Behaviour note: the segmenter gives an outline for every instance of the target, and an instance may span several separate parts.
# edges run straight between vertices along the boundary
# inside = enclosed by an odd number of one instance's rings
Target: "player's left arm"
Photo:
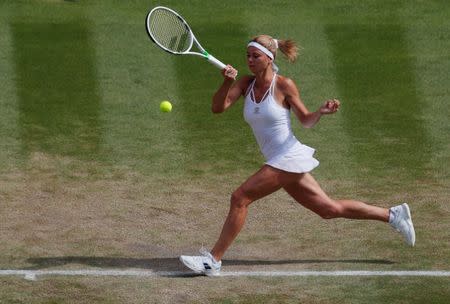
[[[327,114],[332,114],[338,111],[340,104],[339,100],[335,99],[331,99],[324,102],[318,110],[314,112],[310,112],[306,107],[300,98],[300,94],[298,88],[292,80],[288,78],[284,78],[281,84],[281,87],[284,94],[285,100],[289,105],[292,110],[301,123],[305,128],[311,128],[315,126],[320,119],[322,115]]]

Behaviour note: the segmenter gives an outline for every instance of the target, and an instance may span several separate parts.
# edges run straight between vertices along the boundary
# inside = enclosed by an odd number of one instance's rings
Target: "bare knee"
[[[230,201],[231,207],[232,208],[247,208],[250,203],[252,202],[245,194],[243,190],[239,188],[240,189],[238,189],[232,193]]]
[[[342,217],[342,216],[344,212],[343,208],[340,204],[335,201],[331,201],[333,202],[332,204],[328,204],[324,207],[320,209],[317,213],[321,218],[326,219],[332,219]]]

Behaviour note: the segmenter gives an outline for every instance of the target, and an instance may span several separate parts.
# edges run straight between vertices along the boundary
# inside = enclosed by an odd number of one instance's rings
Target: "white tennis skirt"
[[[319,161],[313,157],[315,149],[298,142],[288,149],[266,161],[265,164],[284,171],[295,173],[305,173],[311,171],[319,165]]]

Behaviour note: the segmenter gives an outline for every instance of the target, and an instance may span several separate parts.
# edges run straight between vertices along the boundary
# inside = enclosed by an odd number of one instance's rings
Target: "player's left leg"
[[[340,218],[376,220],[390,223],[393,228],[401,233],[409,245],[414,246],[415,242],[415,232],[410,213],[409,207],[406,203],[389,209],[370,205],[360,201],[354,200],[332,200],[323,190],[310,173],[300,174],[296,181],[283,184],[283,188],[300,204],[326,219]]]
[[[298,203],[311,210],[323,218],[328,219],[340,217],[354,219],[370,219],[388,222],[389,216],[389,209],[378,207],[354,200],[333,200],[325,193],[310,173],[305,173],[300,175],[297,180],[283,186],[286,192],[292,196]]]

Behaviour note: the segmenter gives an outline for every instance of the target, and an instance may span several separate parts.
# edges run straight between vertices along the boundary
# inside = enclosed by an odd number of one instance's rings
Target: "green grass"
[[[211,96],[222,81],[218,69],[195,57],[171,56],[155,47],[146,36],[143,21],[148,10],[157,4],[170,6],[184,15],[206,49],[220,59],[237,67],[241,76],[246,74],[245,44],[254,34],[267,33],[279,38],[294,38],[302,47],[298,62],[291,66],[280,57],[277,61],[283,74],[296,80],[307,108],[315,110],[325,98],[338,97],[342,102],[342,111],[331,117],[326,117],[313,129],[304,129],[295,123],[294,132],[306,144],[316,148],[321,164],[313,174],[332,197],[352,197],[386,207],[403,200],[411,204],[417,235],[417,246],[410,249],[384,224],[342,220],[324,221],[294,203],[290,197],[281,191],[252,205],[246,226],[224,259],[226,270],[448,270],[450,227],[448,202],[449,192],[449,90],[450,8],[446,1],[266,1],[262,6],[260,1],[62,1],[56,0],[0,1],[0,268],[66,269],[107,268],[181,269],[175,258],[182,253],[193,253],[201,245],[212,246],[228,209],[229,194],[263,163],[251,131],[243,120],[241,101],[224,114],[214,116],[210,111]],[[218,278],[165,278],[151,279],[67,278],[47,277],[34,282],[1,277],[0,303],[263,303],[445,303],[450,296],[449,278]],[[169,99],[174,107],[170,115],[159,112],[159,101]]]
[[[240,278],[213,280],[207,278],[185,279],[181,282],[171,279],[150,279],[138,280],[134,279],[62,278],[40,280],[36,282],[28,282],[21,279],[9,279],[2,283],[2,290],[8,291],[2,299],[6,303],[142,303],[211,303],[232,304],[283,303],[416,303],[445,303],[448,298],[447,291],[449,280],[429,278],[427,292],[418,293],[410,292],[414,290],[423,290],[423,280],[414,278],[345,278],[338,281],[326,278],[284,278],[278,279]],[[247,285],[251,283],[252,289],[246,289]]]

